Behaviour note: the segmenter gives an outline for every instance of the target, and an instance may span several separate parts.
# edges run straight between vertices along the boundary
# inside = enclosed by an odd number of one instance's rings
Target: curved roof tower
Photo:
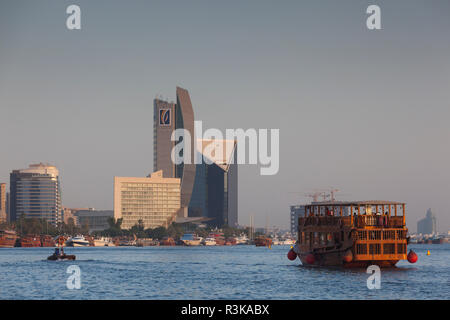
[[[194,114],[190,97],[188,91],[177,86],[176,91],[177,101],[175,115],[176,113],[176,118],[175,125],[176,129],[181,128],[186,130],[190,133],[191,139],[191,155],[193,158],[194,152]],[[196,165],[194,164],[192,159],[191,164],[181,164],[176,166],[176,177],[181,178],[181,207],[188,207],[189,205],[193,189],[195,178]]]

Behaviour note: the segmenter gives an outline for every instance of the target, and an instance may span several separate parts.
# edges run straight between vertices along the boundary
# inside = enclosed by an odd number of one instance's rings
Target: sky
[[[158,95],[174,101],[176,85],[185,88],[190,92],[196,120],[202,120],[205,128],[264,128],[280,130],[280,171],[274,176],[261,176],[258,165],[239,166],[239,224],[246,225],[253,214],[256,226],[289,226],[289,206],[310,201],[305,195],[316,189],[338,188],[337,200],[391,200],[407,202],[407,225],[411,231],[416,231],[416,223],[430,207],[437,217],[439,231],[450,230],[450,209],[446,200],[450,194],[450,1],[423,1],[270,1],[264,0],[230,1],[113,1],[0,0],[0,181],[9,183],[9,173],[33,163],[46,162],[56,165],[60,169],[63,205],[69,207],[93,207],[99,209],[113,209],[113,176],[145,176],[152,171],[153,99]],[[66,9],[71,3],[81,7],[81,30],[68,30]],[[381,30],[368,30],[366,9],[371,3],[381,7]]]

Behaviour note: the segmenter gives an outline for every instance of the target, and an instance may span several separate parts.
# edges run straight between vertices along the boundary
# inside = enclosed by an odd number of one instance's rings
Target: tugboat
[[[394,267],[401,260],[407,260],[411,263],[417,262],[417,255],[411,250],[407,255],[406,204],[390,201],[359,201],[351,202],[331,201],[329,202],[316,202],[305,206],[305,216],[298,219],[298,239],[295,245],[288,253],[288,259],[295,260],[298,256],[303,265],[314,266],[341,266],[349,268],[363,268],[373,264],[382,267]]]

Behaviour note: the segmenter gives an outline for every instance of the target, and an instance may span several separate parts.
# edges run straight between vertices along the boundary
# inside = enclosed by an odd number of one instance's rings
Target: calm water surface
[[[66,248],[67,253],[77,255],[77,261],[47,261],[46,257],[51,254],[53,248],[24,248],[0,249],[0,299],[7,299],[450,299],[450,244],[435,245],[409,245],[419,256],[418,262],[414,265],[401,261],[396,269],[381,271],[381,290],[368,290],[366,283],[369,275],[363,270],[345,270],[333,268],[317,268],[303,267],[298,259],[292,262],[285,257],[290,246],[276,246],[271,249],[252,246],[214,247],[147,247],[143,248],[129,247],[105,248]],[[74,264],[81,268],[81,290],[68,290],[65,283],[70,275],[66,272],[68,267]],[[429,248],[431,255],[425,256]]]

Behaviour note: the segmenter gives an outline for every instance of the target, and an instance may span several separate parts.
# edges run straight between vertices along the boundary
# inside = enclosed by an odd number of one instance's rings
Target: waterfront
[[[316,268],[302,267],[299,260],[292,262],[285,258],[290,246],[275,246],[271,249],[264,247],[244,246],[190,247],[159,247],[67,248],[67,253],[76,254],[77,261],[47,261],[46,257],[51,254],[52,248],[13,248],[0,250],[0,299],[7,299],[450,299],[450,244],[435,245],[409,245],[418,255],[420,260],[414,265],[405,261],[399,262],[396,269],[383,269],[381,275],[381,290],[369,290],[365,284],[369,275],[363,270],[345,270],[333,268]],[[81,270],[81,290],[68,290],[65,281],[70,275],[66,271],[69,265],[78,265]],[[432,253],[426,257],[427,249]]]

